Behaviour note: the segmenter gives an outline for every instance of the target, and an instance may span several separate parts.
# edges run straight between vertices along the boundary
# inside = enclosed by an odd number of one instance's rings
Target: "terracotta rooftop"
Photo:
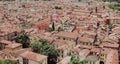
[[[108,47],[115,48],[119,48],[119,44],[103,44],[104,47]]]
[[[64,51],[64,50],[69,48],[75,45],[75,42],[71,41],[63,40],[55,40],[50,44],[52,44],[57,47],[58,50]]]
[[[26,48],[18,50],[14,53],[17,55],[17,56],[27,51],[32,51],[32,49],[30,48]]]
[[[1,40],[0,43],[5,44],[7,45],[13,43],[11,41],[3,40]]]
[[[64,40],[54,40],[51,44],[59,46],[57,47],[61,46],[65,45],[66,46],[64,47],[69,46],[75,45],[75,42]]]
[[[5,52],[0,51],[0,59],[3,59],[4,53]]]
[[[109,17],[106,19],[115,19],[120,20],[120,17]]]
[[[89,55],[90,51],[91,50],[86,49],[82,49],[84,50],[81,50],[79,56],[85,56],[85,57]]]
[[[93,43],[94,41],[94,39],[86,37],[80,37],[79,36],[78,41],[83,42],[84,42],[87,43],[85,42],[89,43]]]
[[[83,49],[89,49],[90,51],[91,47],[83,45],[76,45],[78,46],[74,47],[72,51],[74,52],[78,52]]]
[[[84,31],[83,33],[94,36],[98,33],[96,33],[92,31]]]
[[[107,58],[105,64],[119,64],[118,53],[118,51],[116,50],[111,50],[109,54],[108,52]]]
[[[10,43],[12,44],[8,44],[8,45],[4,47],[9,48],[15,48],[23,45],[19,43]]]
[[[68,56],[64,58],[59,62],[62,64],[68,64],[70,61],[71,57],[69,56]]]
[[[91,51],[96,53],[99,54],[101,53],[101,48],[99,48],[93,47],[91,50]]]
[[[71,38],[74,39],[78,39],[76,38],[80,35],[79,34],[70,32],[60,32],[56,34],[56,36],[63,37]]]
[[[47,30],[49,25],[51,22],[51,18],[47,18],[45,19],[35,23],[36,27],[40,30]]]
[[[101,54],[108,54],[109,53],[111,49],[107,48],[102,48],[101,50]]]
[[[44,60],[42,59],[47,59],[47,56],[46,56],[32,52],[28,51],[25,52],[19,55],[22,57],[33,61],[39,62]]]

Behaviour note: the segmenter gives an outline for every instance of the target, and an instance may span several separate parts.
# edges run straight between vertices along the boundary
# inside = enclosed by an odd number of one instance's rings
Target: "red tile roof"
[[[108,53],[105,64],[119,64],[118,51],[116,50],[111,50],[110,53]]]
[[[79,36],[78,41],[88,43],[93,43],[94,41],[94,39],[86,37],[80,37]]]
[[[79,34],[71,32],[60,32],[56,34],[56,36],[63,37],[71,38],[74,39],[78,39],[76,38],[80,35]]]
[[[39,30],[47,30],[49,26],[49,25],[51,22],[51,18],[47,18],[45,19],[40,21],[35,23],[35,24]]]
[[[44,61],[42,60],[47,59],[47,56],[46,56],[32,52],[28,51],[25,52],[21,54],[20,55],[20,56],[29,60],[35,61],[37,62]]]
[[[1,40],[0,43],[5,44],[7,45],[13,43],[11,41],[3,40]]]
[[[18,43],[10,43],[12,44],[8,44],[8,45],[4,47],[9,48],[16,48],[22,46],[22,44]]]

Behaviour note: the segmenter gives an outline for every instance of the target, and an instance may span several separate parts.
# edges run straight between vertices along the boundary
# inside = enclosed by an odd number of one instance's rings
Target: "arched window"
[[[102,61],[100,61],[100,64],[104,64],[104,62]]]

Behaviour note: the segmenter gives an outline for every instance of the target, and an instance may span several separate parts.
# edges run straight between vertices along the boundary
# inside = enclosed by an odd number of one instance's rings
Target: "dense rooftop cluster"
[[[120,34],[120,11],[111,9],[109,7],[110,4],[116,4],[116,2],[110,2],[112,3],[106,2],[101,1],[103,0],[69,0],[61,0],[41,1],[28,1],[30,0],[25,1],[19,0],[15,0],[17,1],[1,1],[0,4],[0,60],[4,61],[3,63],[6,61],[13,62],[9,60],[13,60],[14,64],[15,62],[19,64],[119,64],[120,57],[119,54]]]

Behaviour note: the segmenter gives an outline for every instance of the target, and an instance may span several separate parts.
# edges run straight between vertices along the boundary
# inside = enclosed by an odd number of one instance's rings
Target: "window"
[[[65,40],[65,38],[62,39]]]
[[[43,62],[39,63],[42,64],[42,63]]]
[[[92,43],[89,44],[92,45]]]
[[[57,38],[60,39],[60,37]]]
[[[28,61],[30,60],[23,58],[23,64],[28,64]]]
[[[63,54],[62,52],[62,56],[63,58]]]
[[[101,60],[99,64],[104,64],[103,60],[102,62]]]
[[[92,64],[92,62],[89,63]]]
[[[4,44],[0,44],[0,50],[1,50],[5,49],[5,45]]]

